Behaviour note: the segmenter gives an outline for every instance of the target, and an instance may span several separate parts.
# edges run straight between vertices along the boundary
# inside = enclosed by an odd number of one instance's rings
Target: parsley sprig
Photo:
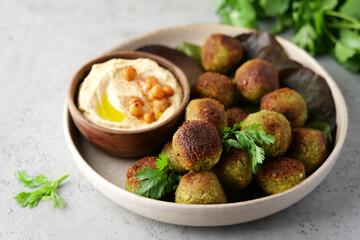
[[[265,153],[263,148],[259,147],[256,143],[269,145],[275,143],[275,138],[271,135],[266,133],[262,128],[262,124],[253,124],[249,129],[239,130],[245,122],[240,123],[234,124],[233,128],[227,127],[223,128],[223,134],[222,141],[225,151],[228,152],[230,151],[230,148],[245,149],[249,154],[252,159],[252,169],[255,174],[260,170],[260,166],[263,162],[265,158]]]
[[[320,53],[330,53],[342,66],[351,71],[360,71],[360,21],[359,0],[344,0],[340,1],[336,0],[283,0],[279,1],[269,0],[215,0],[217,13],[220,17],[221,23],[235,25],[250,28],[259,29],[258,19],[276,19],[275,27],[270,31],[273,33],[278,33],[291,26],[294,26],[294,33],[291,40],[311,54]]]
[[[57,194],[56,191],[60,183],[70,175],[65,175],[54,181],[49,181],[45,175],[41,174],[34,178],[30,176],[24,171],[16,171],[15,174],[15,178],[21,181],[26,187],[33,188],[40,186],[42,187],[32,192],[21,192],[14,197],[21,206],[24,207],[29,206],[32,210],[32,208],[37,206],[40,200],[52,200],[54,203],[54,208],[61,208],[66,205],[66,201]]]
[[[165,154],[162,152],[156,162],[156,169],[149,167],[145,167],[140,171],[135,174],[135,177],[142,181],[139,184],[137,191],[136,189],[136,194],[146,197],[149,197],[155,199],[159,199],[164,196],[165,193],[169,193],[176,190],[179,181],[181,176],[174,173],[173,167],[169,163]]]

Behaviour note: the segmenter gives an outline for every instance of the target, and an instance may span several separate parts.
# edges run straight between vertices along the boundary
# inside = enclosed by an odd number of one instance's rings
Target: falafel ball
[[[262,97],[261,101],[260,110],[267,110],[277,112],[283,114],[289,121],[292,128],[298,127],[302,127],[305,123],[307,119],[307,108],[306,103],[302,96],[294,90],[287,88],[282,88],[269,93],[268,93]]]
[[[241,129],[243,130],[249,128],[254,124],[263,124],[262,129],[268,134],[273,135],[276,141],[270,145],[262,144],[258,145],[263,148],[265,152],[266,157],[277,157],[283,155],[288,149],[290,145],[292,136],[290,124],[286,118],[282,114],[270,111],[265,110],[261,110],[261,111],[251,114],[246,118],[243,125]]]
[[[258,184],[262,189],[262,190],[268,194],[273,194],[281,192],[286,190],[296,185],[305,179],[305,168],[302,162],[295,159],[283,157],[281,157],[274,159],[265,161],[262,165],[260,170],[255,177]]]
[[[235,86],[227,76],[218,73],[212,72],[206,72],[199,76],[193,90],[194,96],[198,98],[209,98],[214,99],[218,101],[224,105],[225,109],[229,108],[233,103],[235,99]]]
[[[165,153],[166,156],[170,165],[172,166],[175,172],[175,173],[183,175],[184,174],[188,172],[176,159],[172,149],[172,141],[170,141],[166,143],[162,149],[162,153]]]
[[[279,88],[279,83],[278,76],[277,72],[271,63],[260,59],[254,59],[246,62],[239,67],[236,72],[235,77],[235,84],[237,88],[244,98],[253,103],[259,103],[261,98],[267,93],[271,92]]]
[[[328,148],[327,141],[326,137],[323,132],[315,129],[305,128],[296,128],[292,130],[292,139],[290,147],[288,151],[287,155],[296,159],[302,162],[305,166],[306,172],[310,172],[316,169],[323,163],[327,156]]]
[[[226,196],[222,186],[215,173],[211,171],[204,171],[202,172],[191,172],[183,176],[180,180],[179,184],[175,193],[175,203],[194,204],[218,204],[227,202]]]
[[[235,123],[239,123],[245,120],[246,118],[249,114],[248,112],[238,107],[233,107],[229,109],[226,112],[227,117],[228,121],[228,125],[231,129],[233,127]]]
[[[219,163],[215,165],[214,169],[217,176],[224,187],[235,190],[241,189],[246,187],[251,182],[253,178],[252,169],[252,160],[247,151],[241,149],[231,148],[229,152],[222,154]]]
[[[128,191],[135,193],[141,180],[135,177],[135,174],[140,171],[144,169],[142,168],[149,167],[155,169],[157,169],[156,164],[156,160],[159,158],[156,156],[148,156],[142,158],[129,167],[127,171],[126,176],[125,189]]]
[[[211,169],[219,160],[222,152],[222,143],[220,139],[219,135],[214,125],[206,121],[196,120],[191,121],[186,121],[176,132],[173,137],[172,146],[175,157],[185,169],[189,170],[198,171],[202,171]]]
[[[235,38],[226,35],[220,34],[211,34],[205,41],[202,47],[201,52],[202,65],[206,71],[211,71],[223,73],[225,74],[228,73],[239,65],[244,55],[242,46],[240,41]]]
[[[227,117],[223,105],[217,101],[213,99],[207,98],[201,98],[199,99],[194,99],[189,102],[186,108],[185,113],[185,120],[202,120],[207,121],[213,124],[221,136],[223,128],[228,126]]]

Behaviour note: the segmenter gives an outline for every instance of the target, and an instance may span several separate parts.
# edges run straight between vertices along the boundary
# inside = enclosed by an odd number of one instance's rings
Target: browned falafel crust
[[[142,168],[149,167],[155,169],[156,169],[156,160],[160,157],[154,156],[147,156],[142,158],[129,167],[126,174],[126,186],[128,191],[135,192],[140,180],[139,179],[135,177],[135,174],[140,171],[144,169]]]
[[[324,133],[320,131],[315,129],[305,128],[293,128],[292,131],[292,139],[290,147],[287,153],[287,155],[296,159],[302,162],[305,166],[306,172],[311,172],[317,168],[323,163],[327,156],[328,150],[328,145],[326,137]]]
[[[221,158],[221,161],[227,163],[232,163],[232,162],[240,160],[244,165],[247,163],[243,162],[244,158],[250,157],[247,151],[242,149],[232,148],[231,148],[229,152],[223,154]]]
[[[175,157],[174,154],[172,147],[172,141],[169,141],[163,146],[162,151],[166,156],[169,163],[173,168],[176,173],[182,175],[188,172]]]
[[[208,71],[214,71],[222,73],[227,73],[233,69],[239,64],[242,59],[244,55],[242,45],[240,41],[235,38],[222,34],[211,34],[205,41],[201,51],[201,57],[204,68]]]
[[[206,72],[198,77],[196,84],[193,91],[195,97],[200,98],[210,98],[214,99],[218,101],[224,105],[225,109],[229,108],[233,104],[235,97],[235,86],[227,76],[218,73],[212,72]]]
[[[214,158],[214,156],[220,155],[222,151],[222,144],[218,133],[214,125],[206,121],[198,120],[194,120],[190,121],[186,121],[178,130],[173,137],[173,149],[175,156],[177,159],[185,169],[198,171],[199,170],[204,170],[209,169],[218,162],[218,158],[216,162],[209,165],[204,163],[199,163],[199,162]]]
[[[228,121],[228,125],[231,129],[235,123],[239,123],[245,120],[249,113],[242,109],[238,107],[233,107],[229,109],[226,112],[227,117]]]
[[[228,153],[223,153],[218,164],[215,165],[214,170],[223,186],[230,189],[241,189],[247,186],[252,181],[253,177],[252,164],[252,160],[247,151],[241,149],[231,148]]]
[[[239,67],[236,72],[235,77],[235,84],[240,93],[249,101],[255,103],[259,103],[262,96],[269,92],[279,89],[279,84],[278,75],[275,69],[272,64],[266,61],[259,59],[254,59],[246,62]]]
[[[192,204],[213,204],[226,203],[227,199],[223,188],[215,173],[211,171],[205,171],[201,172],[190,172],[183,176],[180,180],[179,185],[176,191],[175,196],[175,202],[179,203]]]
[[[227,120],[227,118],[223,105],[217,101],[213,99],[207,98],[203,98],[199,99],[195,99],[191,101],[190,102],[186,108],[186,111],[185,116],[186,120],[202,120],[207,121],[213,124],[217,129],[220,135],[221,131],[222,133],[223,128],[227,126],[228,125]]]
[[[294,186],[302,181],[305,177],[305,167],[303,163],[293,158],[280,157],[275,159],[265,161],[262,165],[260,170],[255,177],[258,184],[263,190],[265,192],[269,194],[274,194],[288,189]]]
[[[266,94],[262,97],[260,105],[260,110],[267,110],[277,112],[282,114],[289,120],[291,127],[300,127],[304,125],[307,118],[307,108],[306,103],[300,94],[294,90],[287,88],[282,88]]]
[[[286,118],[282,114],[266,110],[262,110],[253,114],[249,114],[245,120],[243,125],[241,129],[243,130],[251,127],[255,123],[259,124],[263,124],[262,129],[268,134],[273,135],[276,141],[272,145],[260,144],[258,145],[265,150],[266,157],[278,157],[286,153],[289,148],[291,141],[291,129],[290,124]]]
[[[304,166],[301,162],[297,160],[292,158],[282,157],[278,157],[278,158],[270,160],[265,161],[261,166],[261,168],[258,174],[256,174],[260,177],[279,179],[293,176],[294,173],[296,173],[300,172],[304,170]]]

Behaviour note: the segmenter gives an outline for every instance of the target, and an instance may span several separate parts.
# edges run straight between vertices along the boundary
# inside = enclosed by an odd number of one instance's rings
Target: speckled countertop
[[[99,55],[119,43],[150,31],[173,26],[195,23],[216,23],[218,19],[214,12],[214,3],[208,0],[186,1],[136,0],[77,1],[69,0],[57,1],[39,0],[33,1],[0,1],[0,109],[0,239],[180,239],[343,239],[360,239],[360,157],[359,143],[360,139],[360,75],[347,72],[332,59],[324,55],[316,58],[336,81],[346,100],[349,113],[349,131],[341,156],[328,176],[315,190],[299,202],[283,211],[258,221],[227,227],[197,228],[165,224],[142,217],[126,210],[109,200],[96,190],[83,176],[75,165],[65,142],[62,127],[62,114],[67,84],[73,73],[85,62]],[[70,177],[58,192],[68,201],[68,206],[61,210],[56,210],[47,202],[40,203],[35,209],[21,208],[12,197],[24,189],[12,174],[19,169],[24,169],[34,175],[45,172],[50,178],[55,178],[65,173],[69,173]]]

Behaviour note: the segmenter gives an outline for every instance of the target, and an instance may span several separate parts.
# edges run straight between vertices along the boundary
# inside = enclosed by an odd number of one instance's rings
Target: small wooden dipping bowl
[[[157,154],[167,139],[170,139],[172,135],[176,130],[183,118],[184,110],[189,100],[190,94],[190,88],[188,80],[186,76],[181,69],[171,62],[161,57],[151,54],[143,52],[122,51],[101,56],[87,63],[76,72],[69,84],[67,94],[67,103],[70,114],[76,126],[84,137],[90,142],[104,151],[115,156],[127,158],[140,157],[152,154]],[[177,79],[182,89],[183,97],[180,107],[167,119],[153,126],[147,128],[132,130],[116,130],[103,127],[88,120],[79,110],[77,106],[77,97],[80,84],[86,77],[94,64],[102,63],[115,58],[131,59],[146,58],[153,60],[163,67],[171,72]]]

